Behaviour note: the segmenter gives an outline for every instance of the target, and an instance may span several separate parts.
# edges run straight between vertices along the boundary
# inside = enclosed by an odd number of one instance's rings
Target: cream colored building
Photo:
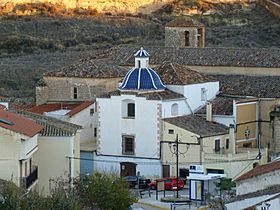
[[[65,181],[72,180],[80,175],[80,131],[82,127],[77,125],[65,122],[52,118],[31,113],[22,111],[18,111],[16,112],[28,118],[32,119],[38,123],[44,126],[38,137],[38,150],[34,157],[34,163],[39,165],[40,169],[38,173],[39,178],[38,181],[38,188],[39,192],[45,195],[48,195],[50,191],[55,185],[57,180],[61,179]]]
[[[34,162],[34,158],[37,152],[38,148],[38,134],[44,127],[31,120],[21,116],[2,109],[0,111],[0,179],[8,180],[14,182],[17,186],[21,186],[28,190],[34,187],[38,180],[38,165]]]
[[[238,150],[233,126],[229,127],[215,122],[208,121],[204,118],[196,115],[184,116],[164,119],[163,124],[163,140],[161,144],[161,153],[163,169],[162,174],[163,176],[176,176],[176,156],[171,153],[172,148],[168,147],[170,142],[175,142],[177,133],[180,142],[186,143],[190,144],[188,150],[185,143],[179,146],[179,153],[183,153],[179,157],[179,176],[184,176],[190,164],[202,164],[207,172],[225,173],[228,178],[232,178],[251,169],[255,163],[260,164],[266,162],[266,150],[261,151],[263,155],[261,160],[257,160],[258,150],[254,149],[244,150]],[[249,163],[252,164],[246,168]]]

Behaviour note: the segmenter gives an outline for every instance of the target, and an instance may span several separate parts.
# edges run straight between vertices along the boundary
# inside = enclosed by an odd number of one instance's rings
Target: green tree
[[[125,182],[115,174],[106,174],[96,173],[92,176],[87,176],[81,180],[75,182],[76,191],[79,195],[80,201],[83,207],[94,209],[109,210],[126,210],[132,204],[137,201],[135,196],[132,195],[127,187]]]

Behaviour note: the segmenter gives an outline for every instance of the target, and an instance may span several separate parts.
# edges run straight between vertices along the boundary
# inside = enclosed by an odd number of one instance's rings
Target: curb
[[[169,210],[169,208],[166,208],[162,207],[152,204],[144,202],[140,202],[142,201],[138,202],[137,203],[148,206],[162,210]]]

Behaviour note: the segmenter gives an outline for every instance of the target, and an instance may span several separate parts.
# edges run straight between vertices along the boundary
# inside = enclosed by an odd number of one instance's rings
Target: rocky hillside
[[[61,5],[65,6],[65,8],[69,9],[73,9],[78,8],[96,10],[97,12],[101,12],[106,13],[106,12],[115,13],[134,13],[138,12],[139,8],[148,6],[150,5],[159,3],[163,4],[172,0],[104,0],[50,0],[37,0],[36,3],[49,3],[57,5]],[[10,9],[18,5],[25,4],[30,4],[35,2],[32,0],[15,0],[11,1],[7,0],[0,0],[0,5],[7,5],[6,8],[10,8]]]

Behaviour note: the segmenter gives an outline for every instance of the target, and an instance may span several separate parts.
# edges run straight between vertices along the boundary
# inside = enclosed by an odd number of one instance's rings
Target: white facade
[[[162,115],[161,110],[161,101],[148,100],[144,97],[137,97],[134,95],[122,95],[120,96],[113,96],[110,98],[97,98],[98,108],[98,114],[100,126],[98,130],[99,136],[98,153],[97,160],[101,160],[103,155],[122,156],[121,160],[124,161],[131,162],[131,158],[135,157],[133,161],[144,161],[146,157],[146,162],[150,159],[159,159],[159,148],[161,133],[161,129],[160,120]],[[134,137],[134,154],[126,158],[123,152],[123,136],[130,136]],[[131,118],[124,116],[124,108],[127,102],[128,101],[135,103],[135,117]],[[120,167],[115,164],[117,163],[113,162],[105,169],[105,163],[100,163],[103,170],[110,170],[113,166],[114,170]],[[151,174],[144,174],[149,175],[160,174],[160,170]],[[100,168],[97,161],[96,169]],[[113,156],[110,160],[117,160]]]
[[[95,103],[93,103],[79,112],[72,116],[68,115],[71,110],[67,110],[63,109],[50,112],[45,112],[44,115],[50,117],[51,117],[67,122],[82,126],[82,129],[80,135],[80,141],[82,145],[81,146],[84,144],[89,145],[90,143],[94,143],[96,140],[96,135],[98,135],[94,133],[94,128],[98,129],[97,128],[97,117],[95,107]]]
[[[94,134],[94,128],[98,129],[97,128],[97,117],[95,107],[95,103],[92,104],[78,113],[72,116],[69,121],[71,123],[82,126],[82,129],[80,135],[80,140],[81,144],[92,142],[95,142],[96,140],[96,135],[98,134]],[[95,111],[90,111],[93,110]]]
[[[167,88],[175,92],[179,93],[183,95],[187,98],[187,103],[192,113],[193,113],[198,109],[205,105],[206,101],[215,98],[216,96],[219,92],[219,83],[218,81],[216,82],[209,82],[196,84],[186,85],[167,85]]]

